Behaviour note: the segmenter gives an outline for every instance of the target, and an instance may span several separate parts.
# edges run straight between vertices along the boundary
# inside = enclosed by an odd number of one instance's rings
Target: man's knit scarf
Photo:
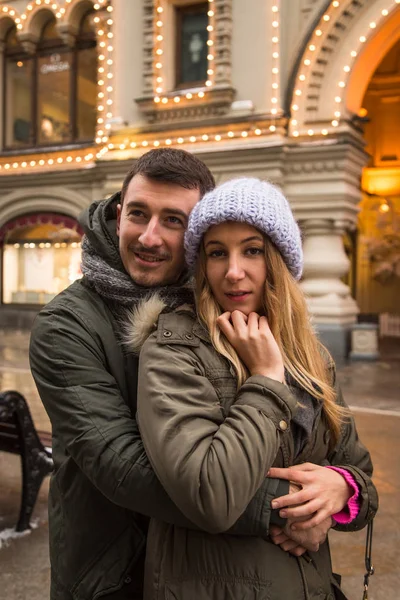
[[[98,254],[85,234],[82,241],[82,259],[81,268],[83,274],[98,294],[106,300],[108,305],[111,305],[115,313],[122,312],[124,308],[133,308],[137,303],[146,298],[156,291],[161,298],[172,309],[187,303],[193,304],[193,290],[186,270],[174,285],[169,285],[153,288],[144,287],[136,284],[126,271],[115,268],[110,265]]]

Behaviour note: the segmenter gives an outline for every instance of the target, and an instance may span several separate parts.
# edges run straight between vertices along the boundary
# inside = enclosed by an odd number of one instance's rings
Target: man
[[[187,275],[184,262],[183,239],[189,213],[204,193],[214,187],[214,179],[205,165],[194,156],[179,149],[151,150],[136,162],[124,181],[122,191],[108,200],[92,204],[83,214],[80,221],[85,231],[82,260],[83,278],[70,286],[43,309],[36,320],[32,333],[30,352],[31,368],[42,400],[52,422],[54,469],[50,487],[49,514],[52,600],[90,600],[95,597],[113,600],[136,600],[142,597],[143,564],[148,516],[178,525],[193,527],[167,496],[152,470],[144,451],[135,419],[136,405],[137,359],[123,347],[125,312],[155,287],[172,308],[188,300]],[[233,534],[266,536],[270,522],[281,523],[277,514],[271,520],[271,499],[287,493],[289,484],[277,479],[267,479],[233,530]]]

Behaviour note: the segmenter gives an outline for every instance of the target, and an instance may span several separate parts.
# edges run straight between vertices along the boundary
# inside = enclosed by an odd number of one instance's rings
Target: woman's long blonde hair
[[[334,443],[338,440],[343,419],[348,414],[345,409],[336,403],[336,392],[333,386],[333,379],[330,367],[333,362],[327,350],[318,340],[312,329],[304,296],[298,284],[290,273],[280,253],[269,239],[264,235],[267,272],[263,309],[274,337],[282,354],[285,369],[298,384],[315,398],[323,402],[323,409],[334,438]],[[232,346],[221,332],[215,321],[223,312],[213,295],[206,276],[206,256],[202,242],[197,264],[196,283],[196,299],[198,316],[209,332],[213,347],[232,364],[237,376],[238,387],[240,387],[249,376],[248,370]]]

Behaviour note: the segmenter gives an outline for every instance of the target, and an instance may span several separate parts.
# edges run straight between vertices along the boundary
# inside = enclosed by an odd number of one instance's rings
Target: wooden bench
[[[52,472],[53,466],[51,451],[51,434],[40,433],[36,431],[26,400],[20,393],[14,391],[0,392],[0,451],[16,454],[21,456],[22,478],[22,494],[20,511],[16,531],[20,532],[30,528],[30,521],[40,487],[44,478]]]

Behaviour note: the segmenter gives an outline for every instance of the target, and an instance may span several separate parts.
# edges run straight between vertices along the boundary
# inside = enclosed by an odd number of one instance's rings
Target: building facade
[[[305,260],[303,284],[317,329],[338,358],[348,354],[348,331],[360,314],[399,313],[400,237],[400,0],[62,0],[0,1],[0,36],[2,92],[0,101],[0,238],[2,243],[0,324],[19,326],[29,323],[38,308],[80,275],[80,232],[76,217],[93,200],[103,198],[120,189],[122,180],[133,160],[151,148],[172,146],[185,148],[199,155],[210,167],[219,183],[236,175],[251,175],[271,180],[281,186],[290,201],[303,233]]]

